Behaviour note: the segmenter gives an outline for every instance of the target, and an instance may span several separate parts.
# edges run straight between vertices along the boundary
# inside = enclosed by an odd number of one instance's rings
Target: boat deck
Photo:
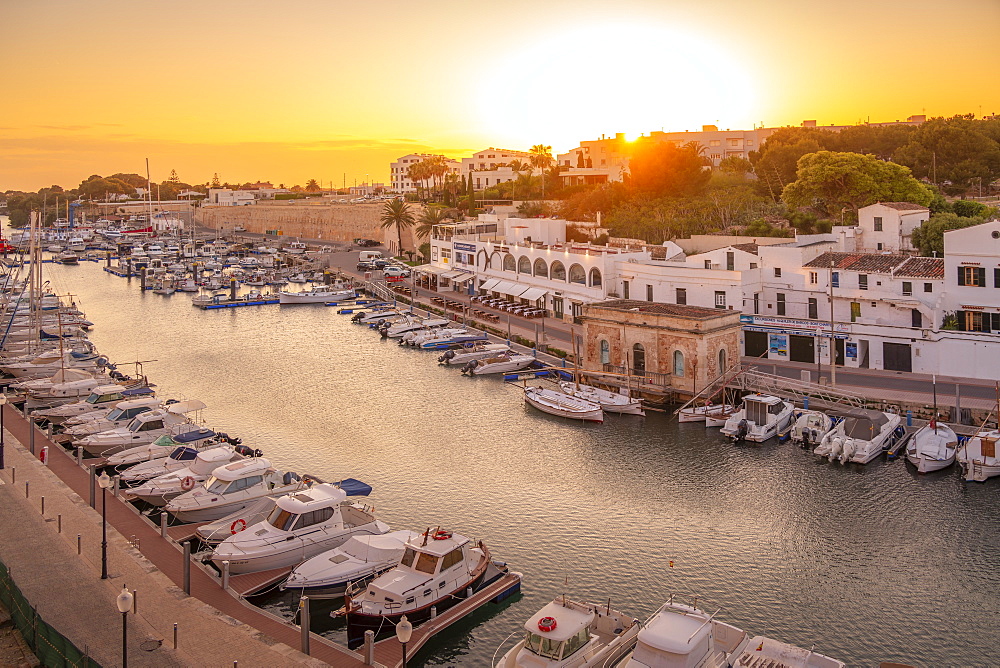
[[[242,598],[256,593],[285,579],[292,571],[294,567],[284,567],[275,569],[231,576],[229,581],[230,589]]]

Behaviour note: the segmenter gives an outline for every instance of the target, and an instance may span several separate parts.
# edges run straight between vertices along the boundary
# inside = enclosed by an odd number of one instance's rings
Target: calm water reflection
[[[473,620],[442,635],[421,654],[426,665],[486,666],[497,645],[547,600],[560,592],[612,602],[639,617],[651,613],[671,592],[698,599],[725,621],[865,666],[893,658],[928,665],[998,664],[999,484],[965,485],[955,470],[919,477],[899,461],[851,468],[828,464],[792,446],[734,447],[700,424],[681,425],[659,413],[647,417],[611,416],[603,425],[577,426],[525,408],[518,389],[491,378],[468,378],[436,364],[436,354],[397,347],[323,306],[262,307],[206,312],[191,307],[189,296],[140,294],[138,287],[86,263],[78,267],[46,266],[56,290],[76,295],[96,327],[90,338],[115,361],[155,360],[144,367],[166,397],[202,399],[206,424],[239,436],[282,467],[332,480],[355,476],[373,485],[377,514],[394,528],[421,529],[438,524],[483,539],[496,555],[524,573],[524,596],[505,606],[484,608]],[[276,610],[290,610],[288,600],[269,600]],[[322,621],[332,636],[343,633],[333,621]]]

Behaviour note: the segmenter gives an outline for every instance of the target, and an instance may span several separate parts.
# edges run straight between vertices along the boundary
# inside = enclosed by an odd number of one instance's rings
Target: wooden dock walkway
[[[275,569],[231,576],[229,581],[230,589],[241,597],[246,597],[273,585],[286,578],[294,568],[289,566]]]

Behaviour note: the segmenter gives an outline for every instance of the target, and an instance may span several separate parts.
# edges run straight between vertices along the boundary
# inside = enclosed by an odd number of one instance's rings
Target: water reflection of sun
[[[653,130],[699,129],[703,123],[735,128],[748,125],[754,110],[754,86],[746,67],[721,46],[663,26],[645,26],[634,23],[612,23],[568,30],[541,44],[508,52],[497,51],[491,69],[480,78],[479,113],[487,132],[513,143],[528,145],[542,141],[561,150],[604,133],[624,132],[630,139]]]

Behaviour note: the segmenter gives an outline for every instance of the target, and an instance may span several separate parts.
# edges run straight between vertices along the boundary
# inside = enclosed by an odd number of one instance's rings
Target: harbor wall
[[[382,229],[380,220],[384,207],[383,203],[318,202],[306,204],[297,201],[279,202],[243,206],[204,206],[199,208],[194,221],[201,226],[217,230],[224,234],[233,233],[238,225],[250,233],[265,234],[275,230],[280,231],[280,236],[350,244],[354,238],[376,239],[386,245],[397,243],[395,228]],[[415,240],[409,230],[403,230],[402,240],[404,249],[416,250]],[[410,204],[411,210],[416,218],[422,213],[420,205]]]

